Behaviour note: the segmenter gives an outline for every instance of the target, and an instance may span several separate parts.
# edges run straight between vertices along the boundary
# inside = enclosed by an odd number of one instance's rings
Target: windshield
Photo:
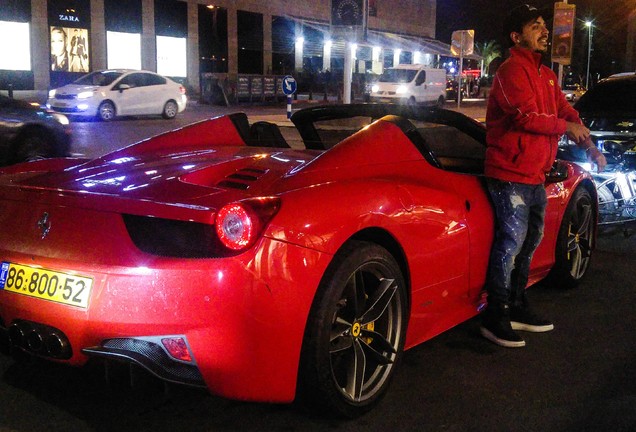
[[[576,109],[583,112],[600,112],[633,113],[636,109],[636,80],[632,79],[628,80],[623,79],[621,80],[612,80],[601,82],[584,94],[575,106]]]
[[[96,71],[84,76],[73,82],[73,84],[81,85],[96,86],[105,86],[109,85],[113,82],[123,74],[122,72],[112,71]]]
[[[383,72],[379,79],[379,82],[385,82],[389,83],[393,82],[402,83],[407,83],[412,81],[417,73],[417,69],[388,69]]]

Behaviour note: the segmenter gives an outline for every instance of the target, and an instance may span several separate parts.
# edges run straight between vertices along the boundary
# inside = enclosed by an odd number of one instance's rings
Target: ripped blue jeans
[[[531,185],[509,182],[488,178],[487,185],[494,207],[495,215],[495,234],[490,256],[486,285],[489,303],[509,304],[514,307],[524,307],[528,305],[525,292],[531,259],[543,236],[544,221],[547,199],[544,185]]]

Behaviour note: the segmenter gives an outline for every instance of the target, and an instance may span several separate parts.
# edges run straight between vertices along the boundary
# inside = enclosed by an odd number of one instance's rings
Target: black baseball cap
[[[523,4],[512,9],[504,22],[504,35],[507,40],[510,40],[510,33],[515,32],[521,33],[524,26],[530,22],[535,20],[539,17],[544,15],[543,11],[533,6],[527,4]]]

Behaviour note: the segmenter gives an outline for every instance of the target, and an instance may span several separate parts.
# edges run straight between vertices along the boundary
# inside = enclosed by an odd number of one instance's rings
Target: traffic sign
[[[291,95],[295,93],[297,89],[297,82],[292,76],[288,75],[283,78],[282,83],[282,90],[285,95]]]

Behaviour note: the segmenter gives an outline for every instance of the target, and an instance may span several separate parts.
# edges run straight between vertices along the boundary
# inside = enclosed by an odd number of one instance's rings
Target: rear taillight
[[[215,227],[217,235],[221,243],[227,248],[234,251],[244,250],[252,245],[260,235],[267,224],[276,213],[280,206],[280,199],[273,197],[249,199],[229,204],[221,208],[217,214],[215,222]]]
[[[231,204],[224,207],[220,210],[217,217],[216,230],[218,236],[222,243],[227,247],[233,250],[238,250],[243,249],[246,245],[250,244],[255,235],[253,222],[245,207],[239,204]]]
[[[179,89],[180,94],[184,95],[186,94],[186,90],[184,86],[180,84]]]
[[[192,357],[188,348],[185,338],[181,337],[171,337],[167,338],[162,338],[161,341],[164,346],[168,352],[173,358],[186,362],[192,362]]]

